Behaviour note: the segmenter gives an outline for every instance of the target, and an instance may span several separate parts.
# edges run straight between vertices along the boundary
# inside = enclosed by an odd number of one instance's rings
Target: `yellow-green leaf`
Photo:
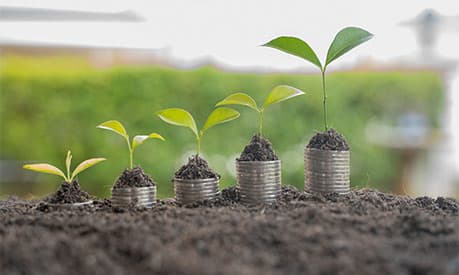
[[[218,106],[229,105],[241,105],[246,106],[255,110],[258,111],[258,108],[256,103],[254,99],[248,95],[244,93],[238,92],[240,93],[235,93],[231,95],[230,95],[221,101],[216,104],[217,108]]]
[[[194,134],[198,137],[200,137],[199,136],[196,124],[191,114],[190,113],[183,109],[177,108],[168,108],[170,109],[165,109],[158,112],[157,113],[160,119],[161,119],[167,123],[178,126],[186,127],[192,130]]]
[[[67,154],[66,161],[67,176],[71,175],[70,174],[70,170],[72,155],[70,149]]]
[[[77,166],[73,172],[71,177],[70,180],[71,181],[81,172],[94,165],[98,163],[107,160],[104,158],[92,158],[94,159],[89,159],[84,161]]]
[[[109,120],[111,121],[107,121],[97,126],[97,128],[109,130],[114,132],[124,137],[124,138],[128,138],[127,132],[126,131],[124,127],[119,121],[115,120]]]
[[[279,85],[272,89],[265,101],[263,107],[264,108],[265,108],[273,104],[284,101],[291,98],[304,94],[305,93],[296,88],[290,86],[284,85]]]
[[[216,125],[230,121],[235,119],[239,117],[241,115],[236,110],[229,108],[225,107],[222,107],[215,109],[209,116],[206,121],[202,130],[202,132],[203,132],[212,127]]]
[[[43,163],[39,163],[41,164],[27,164],[22,167],[25,169],[30,170],[42,173],[52,174],[60,176],[66,180],[67,180],[66,176],[65,175],[61,170],[54,166],[49,164]]]
[[[347,52],[359,45],[365,42],[373,37],[374,35],[365,30],[357,27],[346,27],[337,33],[327,52],[327,56],[326,60],[325,67],[333,61]]]
[[[156,133],[152,133],[148,135],[138,135],[133,138],[132,144],[133,150],[139,145],[143,144],[147,139],[159,139],[163,141],[165,140],[162,136]]]
[[[295,37],[282,36],[274,39],[266,44],[262,45],[263,46],[274,48],[289,54],[294,55],[301,58],[306,60],[312,63],[321,69],[322,67],[320,62],[316,54],[313,50],[307,43],[300,39]]]

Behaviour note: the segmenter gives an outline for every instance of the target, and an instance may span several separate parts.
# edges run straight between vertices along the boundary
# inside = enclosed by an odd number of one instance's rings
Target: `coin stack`
[[[112,188],[112,206],[117,207],[124,207],[133,206],[151,208],[156,201],[156,186],[151,186],[147,187],[139,187],[117,188]]]
[[[350,190],[350,151],[321,150],[312,148],[305,148],[305,156],[304,160],[305,164],[305,192],[324,193],[330,193],[334,192],[342,194],[348,193]]]
[[[237,184],[240,192],[241,202],[248,204],[269,203],[276,202],[281,193],[281,160],[276,160],[274,161],[236,161]]]
[[[202,200],[209,200],[215,198],[218,194],[219,182],[219,178],[197,179],[185,179],[173,178],[175,194],[176,202],[180,204],[186,204]]]

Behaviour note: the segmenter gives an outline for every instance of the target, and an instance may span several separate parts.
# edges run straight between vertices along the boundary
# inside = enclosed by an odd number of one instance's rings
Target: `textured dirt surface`
[[[240,156],[237,160],[242,161],[268,161],[279,160],[273,149],[272,145],[268,139],[264,138],[258,134],[255,134],[252,138],[250,142],[244,149]]]
[[[188,159],[188,163],[182,166],[175,174],[175,178],[186,179],[201,179],[216,178],[220,178],[220,175],[214,171],[209,167],[208,162],[197,155],[194,155]]]
[[[131,170],[132,169],[125,169],[118,179],[116,181],[113,187],[114,189],[118,188],[139,187],[146,187],[153,186],[156,184],[155,183],[149,175],[145,174],[142,168],[140,167],[136,167]]]
[[[66,204],[86,202],[86,201],[90,200],[90,196],[88,193],[81,189],[79,183],[75,180],[70,184],[66,182],[63,182],[57,191],[46,198],[45,199],[47,202],[57,204]]]
[[[330,129],[322,133],[316,133],[311,139],[306,148],[311,148],[325,150],[348,151],[350,148],[344,136],[339,133],[334,129]]]
[[[370,190],[356,191],[340,196],[333,194],[325,196],[303,193],[284,186],[280,202],[271,206],[246,207],[240,204],[238,192],[233,188],[223,190],[215,201],[197,203],[183,207],[176,207],[172,200],[160,201],[151,209],[112,209],[108,200],[95,201],[93,205],[74,209],[41,207],[42,211],[35,209],[36,204],[13,198],[0,201],[0,274],[286,274],[459,274],[459,203],[453,199],[420,197],[415,199],[385,194]]]

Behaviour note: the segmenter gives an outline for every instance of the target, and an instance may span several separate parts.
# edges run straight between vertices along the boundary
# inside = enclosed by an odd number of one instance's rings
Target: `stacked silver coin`
[[[197,179],[185,179],[173,178],[174,185],[175,197],[177,203],[182,204],[186,204],[191,203],[197,201],[205,200],[209,200],[214,198],[218,195],[219,191],[219,178]]]
[[[57,208],[66,209],[72,209],[84,207],[88,206],[91,207],[93,206],[93,200],[89,200],[89,201],[77,203],[60,203],[62,204],[56,203],[48,203],[49,206]]]
[[[237,184],[239,189],[241,202],[248,204],[267,203],[271,203],[277,201],[281,193],[281,160],[276,160],[274,161],[236,161]]]
[[[112,188],[112,206],[117,207],[124,207],[133,206],[144,207],[148,208],[152,207],[155,202],[156,204],[156,186],[151,186],[147,187],[140,187],[118,188]]]
[[[305,148],[304,158],[305,166],[305,191],[319,193],[330,193],[334,192],[343,194],[350,192],[350,151],[318,150],[320,149]]]

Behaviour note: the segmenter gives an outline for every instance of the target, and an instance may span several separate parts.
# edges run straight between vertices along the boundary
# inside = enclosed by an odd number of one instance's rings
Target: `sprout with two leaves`
[[[57,175],[63,178],[65,182],[71,184],[79,173],[98,163],[107,160],[104,158],[94,158],[86,160],[81,163],[71,173],[71,163],[72,155],[70,149],[67,154],[66,161],[65,160],[66,168],[66,174],[58,168],[50,164],[45,163],[33,164],[26,164],[22,167],[25,169],[34,171],[42,173],[52,174]]]
[[[239,105],[246,106],[256,111],[259,115],[258,127],[259,135],[262,136],[263,124],[263,115],[266,108],[272,105],[286,100],[294,97],[299,96],[305,94],[300,90],[291,86],[283,85],[279,85],[272,89],[265,100],[262,106],[259,107],[253,98],[246,94],[240,92],[232,94],[216,104],[216,106],[231,105]]]
[[[133,154],[136,148],[147,140],[150,139],[159,139],[163,141],[166,140],[162,136],[157,133],[151,133],[148,135],[136,135],[132,140],[131,144],[130,139],[123,125],[119,121],[115,120],[109,120],[97,126],[97,128],[104,129],[111,131],[123,137],[126,141],[128,147],[129,153],[129,160],[130,166],[129,166],[132,171],[133,167]]]
[[[284,36],[276,38],[262,46],[274,48],[289,54],[299,57],[308,61],[317,66],[321,71],[322,77],[324,120],[324,127],[326,132],[328,130],[326,100],[327,99],[325,86],[325,74],[327,66],[332,62],[350,50],[372,38],[372,34],[365,30],[357,27],[346,27],[337,33],[328,50],[326,59],[324,65],[322,65],[313,49],[305,42],[299,38]]]
[[[156,113],[160,119],[169,124],[188,128],[192,131],[195,136],[196,140],[197,148],[197,156],[199,156],[201,148],[201,141],[204,134],[207,130],[219,124],[225,123],[235,119],[240,116],[239,112],[233,109],[225,107],[221,107],[214,110],[208,117],[202,129],[198,130],[194,119],[192,115],[187,111],[183,109],[177,108],[170,108],[162,110]]]

